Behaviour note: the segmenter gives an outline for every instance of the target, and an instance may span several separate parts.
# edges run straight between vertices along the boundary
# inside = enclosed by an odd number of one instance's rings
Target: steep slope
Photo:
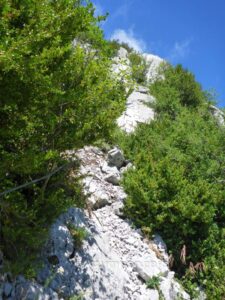
[[[77,157],[80,161],[80,174],[83,178],[84,191],[88,197],[88,211],[72,208],[66,213],[60,216],[52,226],[48,243],[44,249],[43,256],[45,266],[39,274],[36,283],[28,282],[21,276],[13,283],[6,281],[2,288],[2,296],[6,299],[66,299],[74,295],[80,295],[82,299],[130,299],[142,300],[146,299],[156,300],[163,296],[167,300],[171,300],[179,298],[190,299],[174,279],[174,272],[171,272],[168,266],[169,261],[165,245],[159,236],[155,235],[155,240],[151,241],[147,240],[140,231],[133,228],[132,223],[125,219],[121,210],[126,196],[122,188],[118,185],[121,178],[126,170],[133,167],[124,157],[121,151],[117,148],[110,150],[107,154],[94,147],[85,147],[78,151],[67,151],[66,156],[72,158]],[[118,120],[118,125],[127,132],[133,132],[138,124],[149,122],[154,118],[154,111],[147,106],[155,99],[149,95],[146,88],[141,86],[136,86],[135,91],[127,98],[126,110]],[[72,232],[84,230],[87,236],[80,248],[77,244],[76,237]],[[152,278],[158,278],[159,283],[148,288],[147,283]]]

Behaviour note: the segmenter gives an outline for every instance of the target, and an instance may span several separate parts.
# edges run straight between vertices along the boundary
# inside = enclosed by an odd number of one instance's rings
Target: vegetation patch
[[[172,267],[177,273],[190,293],[196,290],[197,284],[204,288],[209,299],[221,299],[225,298],[224,278],[225,270],[224,266],[225,256],[225,213],[225,190],[224,179],[225,159],[224,155],[225,147],[225,129],[217,124],[216,119],[210,114],[211,97],[203,91],[191,73],[180,66],[174,67],[164,64],[162,71],[165,79],[156,81],[150,88],[151,92],[157,99],[155,104],[156,118],[151,124],[140,125],[134,134],[128,136],[120,135],[120,144],[126,154],[132,161],[137,169],[126,172],[123,182],[125,190],[128,195],[125,208],[126,214],[140,227],[145,229],[145,233],[157,232],[161,234],[171,252],[171,257],[174,262]]]
[[[88,233],[86,229],[81,227],[77,227],[70,223],[67,226],[70,232],[74,242],[76,248],[80,248],[81,247],[84,240],[87,239],[89,234]]]

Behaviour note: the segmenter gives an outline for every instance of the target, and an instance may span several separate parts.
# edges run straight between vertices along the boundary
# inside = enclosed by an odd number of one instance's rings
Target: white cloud
[[[119,42],[123,42],[127,43],[130,47],[134,48],[135,50],[139,52],[143,52],[146,48],[146,46],[145,42],[141,39],[135,37],[133,32],[134,31],[130,29],[127,33],[125,30],[121,29],[118,29],[114,31],[110,39],[113,40],[118,40]]]
[[[173,47],[169,56],[169,60],[174,60],[181,59],[189,55],[190,51],[190,45],[192,41],[192,39],[186,39],[186,40],[179,42],[175,42],[174,46]]]

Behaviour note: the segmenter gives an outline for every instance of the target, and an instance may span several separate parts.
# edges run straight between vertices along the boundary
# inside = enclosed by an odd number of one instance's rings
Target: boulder
[[[134,269],[143,280],[146,281],[153,277],[154,276],[165,276],[167,275],[169,271],[167,266],[164,262],[160,260],[155,256],[154,252],[149,252],[149,254],[141,257],[139,257],[135,260]]]

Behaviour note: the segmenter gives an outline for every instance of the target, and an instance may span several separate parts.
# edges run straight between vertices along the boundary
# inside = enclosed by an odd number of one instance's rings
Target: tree
[[[41,177],[52,172],[66,163],[61,156],[61,152],[67,149],[80,147],[87,143],[91,143],[102,137],[109,138],[113,127],[115,118],[119,113],[123,96],[123,88],[110,77],[110,62],[107,56],[108,48],[98,24],[101,17],[95,18],[92,3],[76,0],[62,0],[58,1],[40,0],[26,0],[20,1],[3,0],[0,5],[0,142],[1,169],[0,167],[1,192]],[[82,201],[80,190],[76,183],[72,185],[68,181],[68,177],[65,168],[53,176],[1,197],[0,201],[1,217],[1,244],[6,260],[20,262],[24,261],[23,266],[16,264],[16,273],[28,269],[27,257],[34,258],[46,234],[46,229],[53,219],[68,206],[75,196],[77,203]],[[75,195],[71,198],[71,189]],[[73,47],[75,38],[77,42]]]

